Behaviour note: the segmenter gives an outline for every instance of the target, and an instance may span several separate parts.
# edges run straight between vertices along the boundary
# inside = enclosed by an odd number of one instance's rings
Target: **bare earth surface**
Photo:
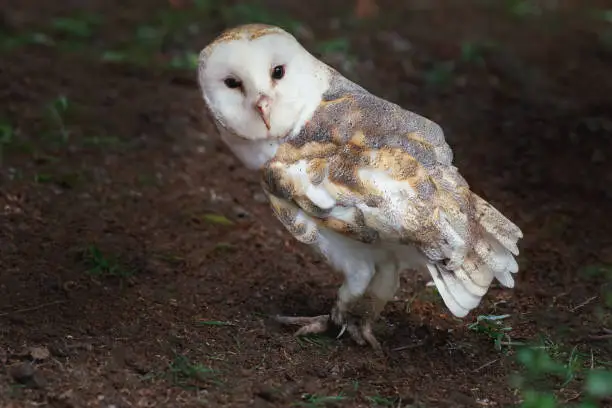
[[[553,388],[559,402],[576,402],[581,396],[582,366],[604,366],[612,361],[612,305],[609,266],[612,262],[612,24],[600,17],[606,2],[379,1],[379,15],[358,24],[350,18],[354,1],[268,1],[257,3],[201,1],[175,9],[163,1],[0,1],[0,74],[0,397],[0,407],[206,407],[373,406],[415,407],[512,406],[525,398],[510,377],[524,369],[516,361],[516,343],[540,343],[566,364],[575,356],[588,356],[567,382]],[[386,354],[381,357],[347,339],[330,336],[296,339],[291,330],[270,322],[269,314],[322,314],[331,308],[341,278],[285,232],[262,200],[257,174],[246,172],[217,138],[213,127],[203,119],[192,59],[221,29],[239,22],[264,21],[290,26],[309,49],[372,91],[441,123],[459,166],[472,188],[522,227],[520,271],[515,290],[492,289],[479,309],[463,320],[453,318],[426,279],[406,273],[396,300],[387,307],[376,329]],[[468,328],[479,315],[505,315],[506,331]],[[532,4],[540,4],[540,13],[528,13]]]

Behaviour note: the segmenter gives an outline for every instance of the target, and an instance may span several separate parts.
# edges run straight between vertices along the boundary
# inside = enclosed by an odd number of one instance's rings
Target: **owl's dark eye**
[[[224,82],[227,87],[232,89],[240,87],[242,85],[241,81],[231,77],[229,77],[225,79]]]
[[[278,80],[282,79],[284,77],[285,73],[285,67],[282,65],[278,65],[273,68],[272,73],[271,75],[273,79]]]

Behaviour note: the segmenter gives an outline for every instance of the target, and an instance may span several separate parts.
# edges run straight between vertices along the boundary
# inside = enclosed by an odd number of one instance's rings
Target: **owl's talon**
[[[338,325],[341,325],[340,333],[336,337],[337,340],[346,332],[348,332],[353,340],[358,344],[362,346],[369,344],[374,349],[378,351],[383,350],[373,333],[370,320],[361,318],[358,316],[350,315],[337,307],[332,310],[331,317],[332,321]]]
[[[366,321],[361,327],[361,336],[372,348],[378,352],[382,351],[382,347],[374,335],[372,330],[372,326],[370,321]]]
[[[349,321],[346,325],[346,329],[356,343],[362,346],[368,345],[378,352],[382,351],[382,347],[374,335],[372,331],[371,323],[369,320],[361,321],[356,319]]]
[[[368,344],[374,349],[378,351],[382,349],[380,344],[372,333],[371,322],[367,320],[363,321],[355,317],[343,315],[340,331],[336,338],[338,339],[347,332],[356,343],[362,346]],[[274,317],[277,322],[286,325],[295,325],[302,326],[293,335],[300,336],[325,333],[328,329],[330,324],[330,315],[322,315],[310,317],[298,316],[282,316],[278,315]]]
[[[341,329],[339,333],[336,337],[336,339],[338,339],[346,332],[348,325],[349,324],[346,323],[342,324]]]

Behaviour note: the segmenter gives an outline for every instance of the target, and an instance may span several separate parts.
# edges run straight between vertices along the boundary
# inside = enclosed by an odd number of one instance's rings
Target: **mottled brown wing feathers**
[[[372,95],[356,85],[340,78],[334,83],[310,121],[298,135],[281,145],[275,157],[264,169],[264,186],[267,192],[277,198],[292,202],[294,207],[293,217],[302,219],[300,214],[309,216],[315,223],[364,242],[389,241],[417,245],[431,259],[461,262],[465,253],[465,242],[469,240],[474,212],[467,184],[451,164],[452,154],[440,127],[431,121]],[[285,225],[295,222],[285,213],[281,219]]]

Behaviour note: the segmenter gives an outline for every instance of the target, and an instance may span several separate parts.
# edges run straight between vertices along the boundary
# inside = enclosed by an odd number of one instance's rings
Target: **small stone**
[[[50,352],[48,348],[44,346],[40,347],[34,347],[30,348],[30,356],[35,360],[45,360],[49,358],[50,356]]]
[[[249,216],[249,214],[247,210],[240,206],[235,206],[233,210],[237,217],[241,218],[245,218]]]
[[[253,199],[257,202],[261,203],[265,203],[267,202],[267,198],[265,194],[263,193],[256,193],[255,195],[254,193]]]

